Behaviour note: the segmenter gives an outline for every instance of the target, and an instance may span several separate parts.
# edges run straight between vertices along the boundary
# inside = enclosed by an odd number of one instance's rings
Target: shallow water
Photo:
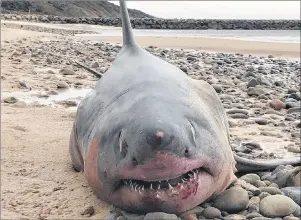
[[[71,89],[66,89],[58,90],[58,94],[56,95],[49,95],[49,97],[42,97],[40,96],[48,93],[35,90],[24,92],[26,91],[5,92],[5,91],[1,93],[1,97],[4,98],[13,96],[14,97],[21,101],[23,101],[28,104],[35,102],[37,102],[41,104],[42,105],[49,105],[54,107],[58,106],[57,102],[62,101],[68,100],[69,101],[74,101],[78,104],[86,95],[92,91],[92,89],[81,89],[69,88]]]
[[[134,29],[135,36],[142,36],[165,37],[204,37],[209,38],[232,39],[236,39],[250,41],[273,42],[300,43],[300,30],[215,30],[211,29],[207,30],[175,30],[153,29]],[[77,36],[122,36],[121,27],[116,27],[95,25],[83,24],[62,24],[40,23],[36,22],[16,21],[7,21],[5,20],[0,23],[13,23],[23,25],[32,25],[50,28],[63,29],[69,30],[92,31],[97,32],[97,34],[77,34]]]

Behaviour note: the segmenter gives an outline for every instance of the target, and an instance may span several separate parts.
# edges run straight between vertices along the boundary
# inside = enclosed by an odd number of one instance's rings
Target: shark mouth
[[[155,181],[138,180],[132,179],[123,179],[121,182],[122,185],[129,188],[129,189],[134,190],[139,192],[143,192],[145,190],[153,190],[157,191],[162,190],[167,190],[180,187],[180,188],[192,182],[193,181],[197,180],[198,176],[201,172],[207,172],[202,166],[201,168],[197,168],[190,171],[178,177],[170,179]]]

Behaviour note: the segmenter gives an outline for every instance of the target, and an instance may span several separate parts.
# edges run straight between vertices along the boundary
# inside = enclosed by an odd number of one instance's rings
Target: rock
[[[253,185],[256,187],[266,187],[267,186],[265,182],[260,180],[256,180]]]
[[[95,210],[93,206],[88,206],[90,207],[87,207],[84,209],[85,210],[80,213],[81,215],[85,215],[92,216],[95,212]]]
[[[275,183],[281,188],[286,185],[287,185],[288,180],[292,172],[292,170],[286,168],[282,170],[281,170],[271,177],[273,177],[273,180],[271,180]]]
[[[245,189],[253,193],[253,195],[258,196],[261,192],[262,191],[258,188],[249,183],[248,183],[245,181],[241,179],[239,179],[239,184]]]
[[[21,108],[27,108],[28,107],[27,103],[26,103],[23,101],[17,101],[16,103],[12,104],[12,107]]]
[[[219,210],[228,212],[229,213],[238,212],[244,210],[247,206],[249,202],[249,199],[247,191],[242,188],[238,186],[235,186],[225,191],[218,197],[214,200],[213,205],[214,207],[219,209]]]
[[[299,90],[295,88],[289,88],[287,92],[287,94],[291,94],[294,93],[299,92]]]
[[[256,123],[260,125],[267,125],[268,124],[268,120],[264,118],[257,118],[255,119],[255,123]]]
[[[7,97],[3,99],[3,102],[6,103],[13,104],[17,102],[19,100],[17,98],[13,97]]]
[[[77,106],[77,102],[70,100],[65,100],[61,101],[58,101],[55,103],[69,107],[76,106]]]
[[[268,196],[261,200],[260,205],[260,212],[263,216],[270,217],[283,217],[291,214],[295,212],[296,208],[296,204],[291,198],[281,195],[270,195],[272,196]]]
[[[243,215],[237,214],[232,214],[230,215],[229,215],[223,218],[223,220],[243,220],[247,218]]]
[[[239,113],[247,115],[250,113],[246,110],[242,109],[229,109],[231,110],[227,110],[226,113],[229,114],[234,114]]]
[[[221,93],[222,91],[222,87],[221,86],[216,84],[212,84],[212,86],[215,90],[217,93]]]
[[[299,113],[300,115],[301,109],[300,107],[294,107],[292,108],[291,108],[287,110],[287,114]]]
[[[197,216],[201,215],[202,211],[203,213],[204,208],[200,206],[198,206],[194,208],[181,214],[180,218],[181,217],[182,217],[186,215],[192,214],[196,214]]]
[[[94,62],[93,64],[92,62],[91,68],[98,68],[99,66],[98,62]]]
[[[51,90],[46,93],[49,95],[58,95],[58,92],[53,90]],[[67,85],[68,85],[68,84],[67,83]]]
[[[57,88],[61,89],[65,88],[69,88],[69,85],[64,81],[58,81],[57,84]]]
[[[262,217],[262,215],[256,212],[252,212],[247,215],[246,216],[247,219],[253,219],[257,217]]]
[[[300,218],[292,216],[287,216],[282,219],[284,220],[300,220]]]
[[[288,152],[297,153],[301,153],[301,148],[296,146],[288,146],[287,149]]]
[[[301,166],[297,167],[289,173],[286,183],[286,186],[294,186],[301,187],[301,167],[299,167]]]
[[[269,196],[270,196],[270,194],[266,192],[263,192],[259,194],[259,196],[261,200],[266,197]]]
[[[274,218],[260,217],[254,217],[256,218],[252,218],[252,220],[277,220]]]
[[[24,88],[29,88],[26,83],[27,82],[19,80],[19,86],[17,87]]]
[[[253,211],[259,212],[260,197],[256,196],[255,196],[250,199],[248,208],[249,212],[255,212]]]
[[[260,187],[259,189],[263,192],[267,192],[272,195],[281,194],[282,194],[280,190],[281,189],[277,189],[279,188],[268,186],[270,187]]]
[[[231,114],[230,117],[234,119],[247,119],[250,117],[248,115],[240,113],[234,113],[236,114]]]
[[[63,75],[75,75],[76,74],[72,69],[68,68],[62,68],[64,69],[60,69],[59,72],[60,73]]]
[[[280,100],[279,99],[275,99],[269,102],[269,106],[275,110],[280,110],[285,108],[285,104]]]
[[[211,219],[213,218],[217,218],[221,217],[221,213],[220,210],[216,209],[218,208],[211,207],[209,207],[205,209],[204,210],[201,214],[203,217]]]
[[[161,212],[152,212],[154,213],[149,213],[145,215],[144,220],[160,220],[158,219],[163,220],[178,220],[178,217],[177,216],[173,214],[169,214]]]
[[[190,214],[186,215],[181,219],[186,220],[198,220],[197,216],[195,215],[197,214]]]
[[[253,184],[258,180],[260,180],[260,177],[256,174],[246,174],[242,176],[238,179],[240,179],[243,180],[248,183]]]
[[[255,86],[257,87],[252,87],[248,88],[247,93],[249,96],[258,96],[262,94],[265,94],[264,90],[262,88]]]
[[[275,86],[281,87],[284,87],[284,82],[282,81],[275,81],[274,85],[275,83]]]
[[[260,85],[260,84],[257,80],[253,78],[253,79],[250,80],[247,85],[247,88],[254,87],[258,85]]]
[[[299,187],[284,187],[286,188],[282,188],[281,190],[284,194],[285,196],[289,197],[295,202],[299,205],[301,205],[301,188]]]

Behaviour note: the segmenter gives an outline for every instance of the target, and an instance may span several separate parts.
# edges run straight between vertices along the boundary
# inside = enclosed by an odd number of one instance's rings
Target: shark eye
[[[122,157],[125,157],[128,151],[128,146],[126,142],[123,137],[122,131],[120,131],[119,136],[119,150]]]
[[[195,137],[195,131],[194,127],[190,121],[189,120],[190,126],[190,128],[192,135],[193,140],[197,139]]]

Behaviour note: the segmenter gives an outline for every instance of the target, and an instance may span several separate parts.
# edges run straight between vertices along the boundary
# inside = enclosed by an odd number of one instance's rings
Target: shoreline
[[[300,61],[300,43],[290,42],[275,42],[259,41],[244,39],[235,39],[212,37],[187,37],[183,36],[179,37],[177,36],[173,37],[165,36],[134,36],[139,45],[146,47],[150,46],[154,46],[169,49],[186,49],[199,50],[205,52],[240,53],[246,55],[263,56],[267,56],[271,55],[277,58],[286,58]],[[36,23],[20,21],[1,21],[1,25],[8,28],[12,27],[17,30],[25,30],[55,33],[65,32],[69,33],[69,36],[75,39],[89,40],[94,41],[104,41],[110,43],[122,43],[122,36],[108,36],[94,35],[100,33],[101,35],[101,30],[110,30],[115,29],[120,30],[120,28],[116,28],[105,26],[97,26],[97,32],[92,25],[76,24],[73,26],[67,23],[64,28],[64,24],[54,24]]]
[[[162,37],[136,36],[135,38],[138,44],[145,47],[150,46],[154,46],[163,48],[184,49],[188,49],[199,50],[207,52],[241,53],[248,55],[263,56],[267,56],[271,55],[275,57],[284,58],[300,59],[300,43],[294,43],[264,42],[243,40],[225,39],[205,37]],[[103,41],[111,43],[122,43],[122,37],[118,36],[92,36],[86,35],[84,36],[74,36],[74,38],[81,39],[96,41]]]

